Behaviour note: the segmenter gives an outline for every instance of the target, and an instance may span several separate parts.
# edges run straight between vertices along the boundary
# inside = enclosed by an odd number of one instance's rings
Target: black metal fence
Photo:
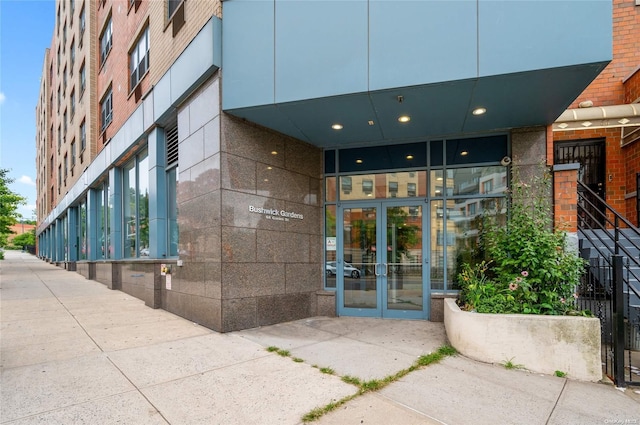
[[[581,255],[589,261],[588,270],[583,276],[578,292],[578,308],[589,310],[601,321],[602,364],[604,372],[617,386],[640,385],[640,231],[607,205],[598,218],[592,215],[598,211],[591,203],[595,196],[598,203],[605,202],[583,185],[579,184],[578,203],[578,226],[581,242]]]

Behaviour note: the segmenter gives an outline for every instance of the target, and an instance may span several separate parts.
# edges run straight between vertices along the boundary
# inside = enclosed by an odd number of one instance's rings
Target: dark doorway
[[[605,139],[591,139],[587,140],[555,142],[554,164],[563,164],[580,163],[578,179],[602,199],[605,200],[606,189],[605,184],[606,180],[605,175]],[[587,196],[588,203],[591,204],[586,209],[588,217],[585,217],[586,224],[591,227],[604,224],[605,214],[604,204],[596,198],[592,196]]]

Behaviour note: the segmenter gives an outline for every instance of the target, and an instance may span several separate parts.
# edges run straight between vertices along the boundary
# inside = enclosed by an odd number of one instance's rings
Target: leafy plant
[[[479,250],[484,261],[476,264],[464,264],[457,278],[461,286],[460,303],[465,309],[485,313],[512,313],[560,315],[565,314],[575,314],[575,289],[585,268],[585,262],[572,250],[568,249],[566,232],[561,229],[553,229],[551,198],[551,176],[543,164],[539,173],[528,183],[523,183],[517,167],[512,167],[511,203],[510,214],[505,225],[497,220],[498,214],[485,216],[479,239]]]
[[[567,373],[559,370],[557,370],[554,372],[555,376],[560,377],[566,377]]]
[[[503,366],[507,369],[523,369],[524,367],[524,365],[518,364],[513,363],[513,358],[512,358],[508,360],[504,362],[503,361]]]

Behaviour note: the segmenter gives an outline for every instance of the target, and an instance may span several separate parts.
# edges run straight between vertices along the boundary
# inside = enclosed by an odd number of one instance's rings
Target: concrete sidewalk
[[[1,351],[0,424],[299,424],[308,411],[357,392],[356,387],[341,381],[340,376],[349,375],[365,380],[382,378],[410,366],[421,355],[431,352],[447,342],[442,323],[354,318],[313,318],[222,335],[166,312],[147,308],[142,301],[41,261],[25,253],[8,251],[0,266]],[[640,423],[640,395],[630,388],[623,392],[610,385],[579,382],[475,362],[458,355],[413,372],[378,392],[359,396],[319,419],[318,424],[573,424]],[[282,357],[265,349],[271,345],[290,352],[290,357]],[[320,373],[321,367],[333,368],[334,375]]]

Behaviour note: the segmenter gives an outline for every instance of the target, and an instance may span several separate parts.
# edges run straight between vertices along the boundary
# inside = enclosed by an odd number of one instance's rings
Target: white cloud
[[[28,185],[35,186],[36,184],[31,178],[31,177],[24,175],[22,175],[18,180],[18,182]]]
[[[5,94],[2,92],[0,92],[0,105],[3,104],[6,98]]]

